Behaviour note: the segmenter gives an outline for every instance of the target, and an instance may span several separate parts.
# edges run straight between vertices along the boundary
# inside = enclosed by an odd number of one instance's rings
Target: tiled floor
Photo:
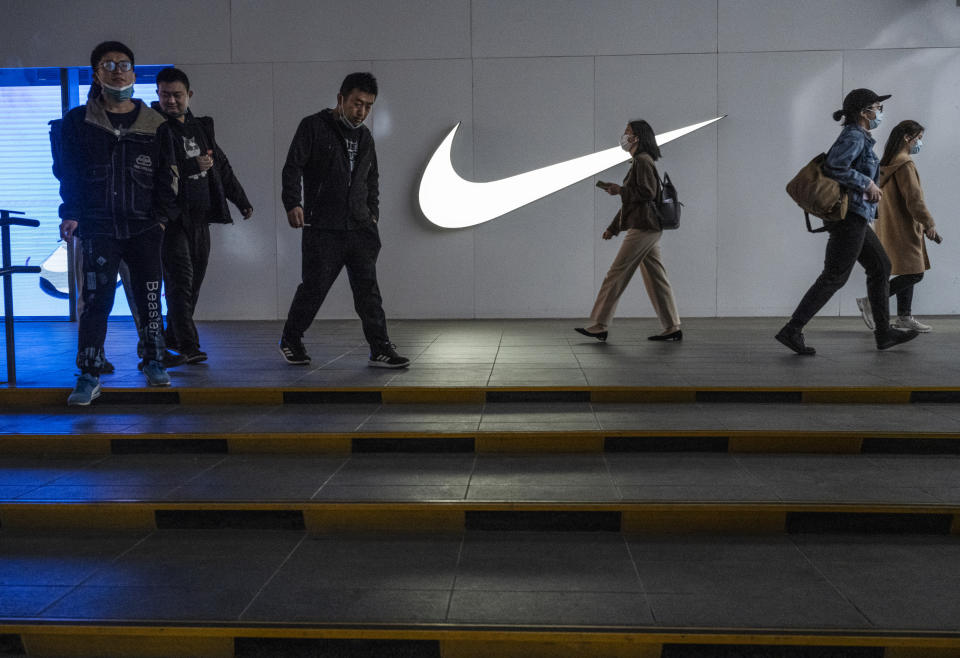
[[[772,339],[784,318],[692,318],[685,321],[683,343],[651,343],[645,337],[657,331],[654,319],[618,319],[606,345],[573,332],[582,320],[397,320],[390,323],[392,339],[413,364],[401,372],[366,367],[367,350],[357,320],[317,321],[303,339],[314,360],[310,366],[292,367],[283,361],[276,347],[282,322],[200,322],[199,329],[209,362],[171,370],[174,387],[274,386],[281,387],[392,386],[960,386],[960,317],[925,318],[935,330],[889,352],[876,351],[872,335],[858,318],[817,318],[807,327],[807,341],[819,350],[814,358],[800,358]],[[18,385],[22,387],[71,387],[75,376],[76,324],[64,322],[20,322],[16,324]],[[105,350],[118,371],[102,379],[108,387],[142,387],[145,380],[136,369],[135,334],[130,320],[111,321]],[[6,374],[5,356],[0,353],[0,378]]]
[[[228,622],[443,622],[461,625],[505,624],[547,626],[708,627],[810,629],[960,629],[960,578],[955,567],[960,561],[960,541],[957,537],[909,536],[648,536],[613,533],[469,532],[460,534],[327,537],[280,531],[164,531],[129,535],[23,534],[7,531],[0,552],[0,616],[10,619],[21,617],[131,621],[186,620]]]
[[[752,455],[685,453],[640,454],[610,453],[602,454],[512,455],[482,454],[358,454],[347,456],[275,455],[115,455],[103,457],[51,458],[0,456],[0,502],[155,501],[217,502],[325,501],[393,501],[642,502],[883,503],[905,505],[960,505],[960,457],[952,455]]]

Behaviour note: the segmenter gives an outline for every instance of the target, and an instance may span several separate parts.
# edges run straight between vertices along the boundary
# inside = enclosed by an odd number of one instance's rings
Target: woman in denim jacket
[[[858,261],[866,270],[868,296],[876,328],[874,332],[877,348],[883,350],[917,337],[917,331],[897,331],[889,326],[889,286],[890,262],[878,237],[868,225],[874,221],[881,192],[876,183],[879,161],[873,150],[875,141],[869,132],[879,126],[883,116],[883,103],[890,95],[880,96],[868,89],[855,89],[846,95],[842,109],[833,113],[835,121],[843,120],[842,131],[828,152],[823,168],[824,174],[840,183],[850,199],[845,219],[825,223],[829,234],[822,273],[801,300],[790,320],[776,336],[777,340],[798,354],[813,355],[816,349],[805,344],[802,329],[847,281],[855,265]]]

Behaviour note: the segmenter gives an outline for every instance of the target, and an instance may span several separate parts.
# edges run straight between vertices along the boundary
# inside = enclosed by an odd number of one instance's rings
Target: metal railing
[[[0,209],[0,246],[2,246],[2,267],[0,267],[0,276],[3,280],[5,331],[8,385],[16,385],[16,378],[14,329],[14,317],[12,293],[12,275],[26,273],[39,273],[42,269],[38,266],[14,266],[11,261],[10,226],[18,226],[37,227],[41,224],[38,220],[21,217],[12,217],[12,215],[21,215],[25,213],[11,210]]]

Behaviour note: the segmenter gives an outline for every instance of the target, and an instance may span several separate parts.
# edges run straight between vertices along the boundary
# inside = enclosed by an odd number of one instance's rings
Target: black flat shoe
[[[601,342],[606,342],[608,335],[608,331],[605,330],[601,332],[597,333],[590,333],[587,329],[578,327],[574,330],[585,336],[597,339]]]
[[[682,330],[677,330],[668,334],[664,334],[649,336],[647,340],[654,341],[670,341],[675,342],[682,341],[683,337]]]
[[[916,338],[919,334],[917,330],[901,331],[893,329],[883,332],[875,332],[877,350],[885,350],[899,344],[907,342]]]

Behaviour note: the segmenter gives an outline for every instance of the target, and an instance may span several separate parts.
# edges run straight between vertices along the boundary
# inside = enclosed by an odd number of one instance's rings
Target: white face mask
[[[621,148],[625,151],[630,151],[636,140],[636,138],[626,134],[622,134],[620,138],[620,144]]]
[[[922,140],[919,139],[910,147],[909,152],[911,155],[915,155],[920,152],[923,145]]]
[[[341,106],[338,106],[339,112],[339,117],[344,126],[352,130],[358,129],[363,125],[364,121],[362,120],[356,124],[355,124],[346,117],[341,104]]]

